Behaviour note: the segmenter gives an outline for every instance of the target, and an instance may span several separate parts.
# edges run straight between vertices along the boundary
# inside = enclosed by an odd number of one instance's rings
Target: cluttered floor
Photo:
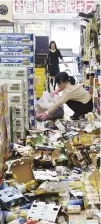
[[[26,134],[26,139],[18,141],[11,149],[9,160],[6,163],[6,171],[4,175],[3,182],[0,191],[0,208],[1,210],[0,223],[19,224],[93,224],[99,224],[100,223],[100,163],[100,132],[99,121],[91,114],[82,121],[71,121],[69,117],[73,113],[65,107],[65,113],[68,110],[68,118],[65,115],[65,119],[54,122],[49,121],[38,124],[38,128],[40,125],[40,130],[29,130]]]

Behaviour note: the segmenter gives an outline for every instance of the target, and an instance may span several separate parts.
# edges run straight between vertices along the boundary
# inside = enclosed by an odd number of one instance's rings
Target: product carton
[[[23,130],[16,130],[16,138],[19,139],[24,139],[25,137],[25,131]]]
[[[29,56],[25,57],[27,56],[24,56],[20,57],[22,56],[18,57],[10,57],[12,56],[8,57],[5,57],[1,56],[0,59],[0,65],[3,66],[7,66],[5,65],[10,66],[14,66],[14,67],[18,66],[23,67],[21,66],[28,67],[33,67],[34,59],[34,57],[33,56]]]
[[[10,105],[14,105],[17,106],[15,105],[19,106],[23,106],[24,104],[24,98],[23,93],[9,93],[8,96],[8,104]]]
[[[22,44],[26,45],[24,44],[28,45],[33,44],[34,39],[34,35],[32,34],[27,34],[13,33],[9,34],[8,32],[8,34],[2,33],[0,35],[0,44],[15,44],[20,45],[18,44]]]
[[[7,45],[3,44],[5,45],[0,45],[0,56],[33,56],[33,45],[13,45],[9,44],[11,45]]]
[[[20,184],[21,183],[25,183],[29,182],[34,179],[33,173],[31,168],[31,164],[29,159],[19,159],[21,160],[17,160],[13,163],[12,164],[10,168],[10,171],[12,171],[14,178],[18,180],[16,181]]]
[[[0,82],[1,84],[6,83],[8,88],[8,93],[18,92],[19,93],[24,91],[24,84],[23,80],[12,80],[4,79],[0,79]]]
[[[25,125],[24,120],[24,118],[16,118],[16,129],[20,130],[24,130]]]

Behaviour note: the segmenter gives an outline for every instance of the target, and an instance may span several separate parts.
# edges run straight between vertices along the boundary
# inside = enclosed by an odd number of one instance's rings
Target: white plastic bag
[[[46,90],[44,93],[43,91],[43,96],[38,100],[37,105],[37,113],[39,114],[45,111],[55,104],[58,98],[58,96],[57,95],[53,96],[48,92]]]

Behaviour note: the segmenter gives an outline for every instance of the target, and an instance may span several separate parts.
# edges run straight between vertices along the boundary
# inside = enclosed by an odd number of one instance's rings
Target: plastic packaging
[[[26,193],[27,191],[35,189],[36,184],[35,180],[33,180],[25,184],[17,184],[15,181],[11,183],[11,186],[16,187],[20,193]]]

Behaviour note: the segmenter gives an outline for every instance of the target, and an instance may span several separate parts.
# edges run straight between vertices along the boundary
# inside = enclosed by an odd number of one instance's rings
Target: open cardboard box
[[[10,171],[12,171],[14,178],[15,179],[17,179],[17,181],[20,185],[20,183],[25,183],[29,182],[34,179],[33,172],[32,172],[30,160],[26,158],[27,159],[22,159],[24,158],[17,160],[13,163],[11,164]]]

